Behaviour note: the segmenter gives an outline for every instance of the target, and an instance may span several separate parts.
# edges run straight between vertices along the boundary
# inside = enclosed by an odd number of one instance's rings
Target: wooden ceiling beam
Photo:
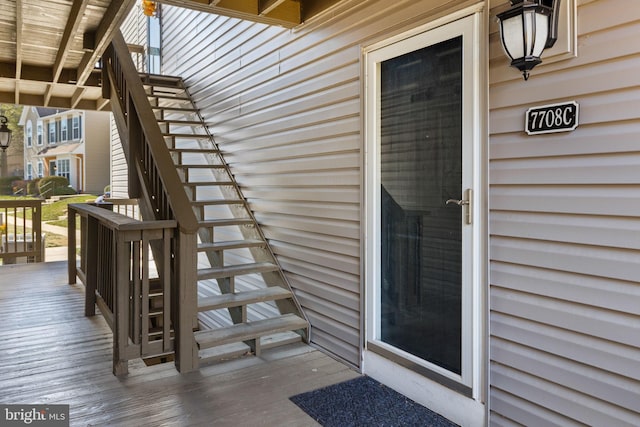
[[[22,71],[23,41],[23,4],[22,0],[16,0],[16,44],[15,48],[16,50],[15,73],[17,79],[19,80],[21,76]]]
[[[110,102],[101,98],[97,100],[92,100],[82,99],[73,107],[72,98],[62,97],[52,97],[48,107],[53,108],[78,109],[96,111],[110,111]],[[20,105],[39,106],[45,107],[43,95],[27,94],[22,93]],[[13,92],[0,92],[0,103],[9,104],[19,104],[15,101]]]
[[[78,68],[78,84],[82,86],[90,76],[96,64],[113,37],[116,31],[118,31],[122,23],[137,0],[112,0],[106,10],[102,20],[95,32],[95,46],[93,46],[93,50],[85,53]]]
[[[0,62],[0,79],[18,80],[53,83],[53,68],[29,65],[23,65],[20,79],[17,78],[15,71],[15,64],[11,63],[4,63]],[[77,85],[77,77],[76,70],[72,69],[63,69],[60,76],[58,84],[68,84]],[[82,86],[97,87],[101,87],[100,73],[91,73]]]
[[[44,93],[44,104],[45,108],[49,103],[53,92],[53,88],[54,84],[49,84],[46,89]]]
[[[267,15],[275,9],[284,3],[291,0],[258,0],[258,7],[259,15]]]
[[[99,111],[110,111],[110,99],[101,98],[96,101],[96,110]]]
[[[53,81],[57,82],[61,73],[66,59],[72,46],[73,39],[80,25],[89,0],[74,0],[70,12],[55,60],[53,68]]]
[[[14,92],[14,96],[15,104],[20,104],[20,80],[16,80],[15,83]]]
[[[82,97],[86,91],[86,88],[82,87],[78,87],[72,96],[71,101],[71,107],[75,109],[79,103],[82,99]]]
[[[288,17],[285,19],[280,19],[271,15],[260,15],[257,0],[218,0],[211,3],[194,0],[158,0],[159,3],[167,4],[173,6],[191,9],[236,18],[289,28],[292,28],[300,24],[300,20]]]

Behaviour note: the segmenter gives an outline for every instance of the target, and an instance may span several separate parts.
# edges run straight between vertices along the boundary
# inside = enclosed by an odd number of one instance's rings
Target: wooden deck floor
[[[70,404],[71,425],[172,426],[210,425],[229,426],[308,426],[317,424],[287,398],[293,395],[356,377],[356,372],[311,347],[300,344],[267,351],[259,358],[247,358],[202,367],[198,372],[179,374],[171,363],[146,367],[142,361],[130,362],[130,374],[123,379],[111,375],[112,340],[110,330],[100,315],[88,319],[83,316],[84,285],[68,285],[65,262],[0,266],[0,404]]]

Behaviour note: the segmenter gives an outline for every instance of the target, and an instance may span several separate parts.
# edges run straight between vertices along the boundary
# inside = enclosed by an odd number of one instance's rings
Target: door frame
[[[487,257],[488,234],[487,218],[488,170],[487,127],[488,107],[488,54],[488,27],[483,4],[479,3],[367,47],[363,50],[364,100],[364,159],[363,260],[364,327],[362,361],[363,372],[381,380],[402,392],[404,387],[411,394],[408,382],[424,381],[427,387],[435,386],[439,392],[452,392],[451,396],[434,398],[455,412],[461,409],[455,401],[469,399],[481,404],[485,401],[487,382],[487,330],[488,308],[487,299],[488,273]],[[380,271],[379,194],[378,119],[377,54],[393,45],[414,38],[436,38],[444,32],[450,32],[450,38],[463,33],[463,63],[465,92],[471,99],[463,98],[463,136],[472,146],[470,163],[465,164],[474,194],[472,207],[473,223],[469,236],[470,260],[465,267],[465,281],[469,281],[465,295],[463,290],[463,344],[462,374],[458,376],[434,365],[416,360],[376,340],[377,307]],[[433,408],[434,402],[422,400],[419,395],[410,397]],[[485,412],[476,406],[472,413]],[[449,411],[441,409],[443,414]]]

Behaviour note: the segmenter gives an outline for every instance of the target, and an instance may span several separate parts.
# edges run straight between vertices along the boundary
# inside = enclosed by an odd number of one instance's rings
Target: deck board
[[[241,425],[316,426],[315,422],[287,398],[293,395],[357,377],[359,373],[313,348],[300,343],[263,351],[262,357],[244,358],[217,364],[204,365],[198,372],[179,374],[172,363],[148,366],[141,361],[130,361],[128,376],[119,379],[111,374],[112,336],[106,323],[100,315],[90,318],[84,317],[84,289],[81,284],[69,285],[66,277],[67,271],[65,262],[0,266],[0,391],[0,404],[70,404],[71,425],[160,426]]]

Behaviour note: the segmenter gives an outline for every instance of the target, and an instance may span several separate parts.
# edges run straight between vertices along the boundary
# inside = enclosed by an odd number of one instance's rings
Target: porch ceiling
[[[138,0],[0,0],[0,103],[94,110],[109,110],[109,101],[102,98],[100,83],[100,71],[94,67],[114,34]],[[320,13],[342,0],[161,0],[162,3],[287,27],[293,27]]]

